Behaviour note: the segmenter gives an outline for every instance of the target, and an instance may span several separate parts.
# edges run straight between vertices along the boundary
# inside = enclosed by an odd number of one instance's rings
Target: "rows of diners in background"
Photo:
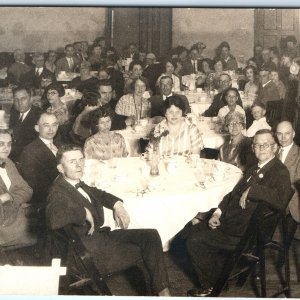
[[[215,207],[225,194],[230,191],[246,169],[257,162],[252,149],[252,138],[258,130],[275,128],[279,121],[289,120],[296,129],[295,142],[300,141],[297,131],[299,119],[298,92],[300,62],[297,41],[291,35],[285,39],[285,47],[279,50],[267,49],[255,44],[253,56],[247,60],[242,56],[235,58],[228,42],[222,42],[217,46],[215,58],[205,57],[205,44],[197,41],[190,49],[180,46],[170,49],[168,57],[160,58],[153,53],[141,50],[133,42],[119,54],[115,48],[105,46],[103,38],[96,39],[92,45],[82,41],[66,45],[62,54],[50,49],[47,53],[34,53],[27,55],[20,49],[15,50],[12,61],[0,54],[0,129],[12,129],[12,148],[10,157],[33,190],[35,200],[35,189],[43,183],[38,175],[33,181],[34,168],[24,166],[24,161],[39,147],[34,144],[39,137],[52,152],[51,157],[41,157],[44,169],[49,165],[50,176],[46,180],[48,189],[57,174],[54,155],[60,145],[73,144],[82,147],[86,159],[85,182],[91,185],[109,191],[115,191],[119,187],[118,196],[127,200],[128,208],[133,215],[133,228],[154,227],[160,232],[166,250],[169,241],[183,225],[192,218],[194,212]],[[151,220],[139,220],[140,211],[149,211],[150,199],[160,194],[164,194],[162,206],[174,199],[174,190],[170,190],[183,172],[188,175],[178,188],[178,205],[173,206],[177,212],[181,212],[183,194],[187,193],[190,203],[185,215],[174,214],[174,219],[168,229],[163,216],[156,226]],[[41,198],[45,201],[40,205],[44,210],[48,191],[43,190]],[[145,200],[138,211],[136,203],[145,194]],[[197,198],[207,198],[209,202],[195,203]],[[112,224],[107,217],[108,226]],[[161,212],[167,214],[162,207]]]

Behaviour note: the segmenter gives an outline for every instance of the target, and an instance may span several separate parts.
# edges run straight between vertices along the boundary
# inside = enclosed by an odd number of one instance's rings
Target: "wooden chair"
[[[54,257],[58,257],[62,259],[62,265],[67,267],[67,276],[61,282],[61,294],[68,294],[72,293],[72,290],[80,289],[89,295],[91,292],[100,295],[113,295],[106,282],[113,274],[101,274],[101,270],[97,268],[90,253],[84,245],[72,225],[68,225],[63,228],[58,230],[48,232],[48,244],[47,248],[49,249],[48,257],[48,261]],[[143,264],[140,265],[138,261],[136,266],[140,269],[145,280],[145,291],[147,295],[150,294],[149,281],[148,275]]]
[[[228,259],[217,282],[216,283],[210,296],[215,297],[219,295],[228,281],[228,280],[237,278],[243,274],[244,276],[244,281],[246,280],[248,275],[251,274],[253,278],[259,278],[260,283],[260,297],[266,298],[267,294],[266,280],[265,259],[265,251],[267,248],[271,248],[283,253],[284,259],[284,277],[282,281],[282,289],[277,293],[269,297],[276,297],[284,293],[286,297],[290,297],[290,276],[288,248],[286,241],[286,233],[287,233],[285,212],[270,210],[265,214],[265,205],[262,201],[258,205],[250,221],[247,229],[244,235],[241,239],[234,252],[229,254]],[[277,225],[282,226],[282,238],[280,242],[272,240]],[[240,270],[232,275],[232,272],[237,265],[242,259],[248,263]],[[257,265],[259,268],[259,277],[257,275],[256,271]]]
[[[267,102],[266,111],[267,122],[269,123],[272,128],[275,128],[280,121],[281,121],[283,109],[283,100],[278,100],[280,101],[271,101]]]

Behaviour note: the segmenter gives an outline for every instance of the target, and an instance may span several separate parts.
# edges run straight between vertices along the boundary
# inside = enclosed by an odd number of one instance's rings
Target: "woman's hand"
[[[3,203],[7,202],[8,201],[12,200],[11,196],[9,195],[11,194],[5,193],[3,194],[1,194],[0,197],[0,202]]]
[[[87,113],[88,113],[97,109],[99,106],[95,105],[97,106],[93,106],[87,105],[84,107],[84,112]]]
[[[209,219],[208,224],[211,229],[215,229],[219,226],[221,225],[219,218],[220,220],[220,216],[216,215],[213,214],[211,218]]]

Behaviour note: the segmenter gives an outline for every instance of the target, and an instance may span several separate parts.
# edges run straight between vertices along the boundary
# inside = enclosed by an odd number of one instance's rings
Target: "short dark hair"
[[[32,91],[30,87],[19,85],[21,86],[19,86],[14,89],[13,90],[13,96],[15,96],[15,95],[18,91],[25,90],[30,97],[31,95],[31,93]]]
[[[72,44],[67,44],[64,49],[66,50],[66,49],[70,47],[74,48],[74,45]]]
[[[46,96],[48,92],[50,90],[56,90],[58,93],[59,97],[63,97],[65,94],[65,90],[63,86],[58,82],[53,82],[45,88],[45,92]]]
[[[102,86],[111,86],[113,90],[113,84],[111,80],[109,79],[102,79],[104,80],[99,80],[96,85],[96,88],[99,89],[101,85]]]
[[[256,101],[252,104],[251,109],[251,110],[255,107],[260,107],[265,110],[266,110],[266,108],[265,104],[260,101]]]
[[[95,91],[85,90],[84,89],[83,95],[81,101],[82,107],[91,106],[97,106],[98,104],[98,98],[100,97],[99,93]]]
[[[97,109],[90,115],[91,117],[91,127],[92,133],[96,133],[98,131],[98,127],[99,119],[107,117],[109,117],[112,121],[115,115],[115,114],[114,110],[108,105],[105,105]]]
[[[147,78],[142,76],[138,76],[140,77],[134,79],[130,85],[130,89],[131,93],[134,93],[135,87],[135,83],[139,80],[143,82],[146,86],[146,91],[149,91],[150,87],[149,86],[149,82]]]
[[[182,110],[183,117],[186,113],[186,106],[183,100],[178,96],[174,95],[174,96],[169,97],[163,102],[162,107],[162,111],[163,115],[165,115],[167,110],[173,105]]]
[[[160,84],[162,80],[167,79],[171,80],[171,81],[173,85],[173,81],[172,77],[168,76],[169,75],[165,75],[161,77],[159,81],[159,85]]]
[[[262,129],[260,130],[259,130],[255,133],[254,138],[258,135],[266,134],[270,134],[274,140],[274,141],[278,146],[279,144],[276,134],[274,133],[276,132],[271,131],[273,130],[267,129]]]
[[[133,60],[129,65],[129,71],[132,71],[135,64],[136,65],[140,65],[143,69],[143,63],[141,61],[137,60]]]
[[[235,92],[237,97],[239,97],[239,93],[237,88],[231,87],[230,87],[226,90],[225,95],[226,96],[227,96],[229,92],[230,91],[234,91]]]
[[[71,144],[67,144],[59,147],[57,152],[56,157],[57,164],[60,164],[64,153],[72,151],[81,151],[82,155],[83,153],[83,152],[82,148],[77,145]]]
[[[255,66],[249,65],[245,67],[247,68],[244,69],[244,74],[246,75],[247,70],[251,69],[253,72],[255,76],[256,76],[258,72],[257,73],[257,68],[253,67]]]

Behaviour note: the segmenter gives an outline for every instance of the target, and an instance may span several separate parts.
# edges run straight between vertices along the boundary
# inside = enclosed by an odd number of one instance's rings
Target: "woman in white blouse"
[[[181,88],[181,83],[180,79],[176,74],[175,76],[174,71],[176,67],[175,63],[171,60],[165,60],[164,64],[165,68],[165,72],[161,74],[157,80],[156,85],[156,86],[159,90],[159,86],[160,78],[164,76],[168,76],[172,78],[173,80],[173,84],[172,91],[173,93],[177,93],[180,92]]]

